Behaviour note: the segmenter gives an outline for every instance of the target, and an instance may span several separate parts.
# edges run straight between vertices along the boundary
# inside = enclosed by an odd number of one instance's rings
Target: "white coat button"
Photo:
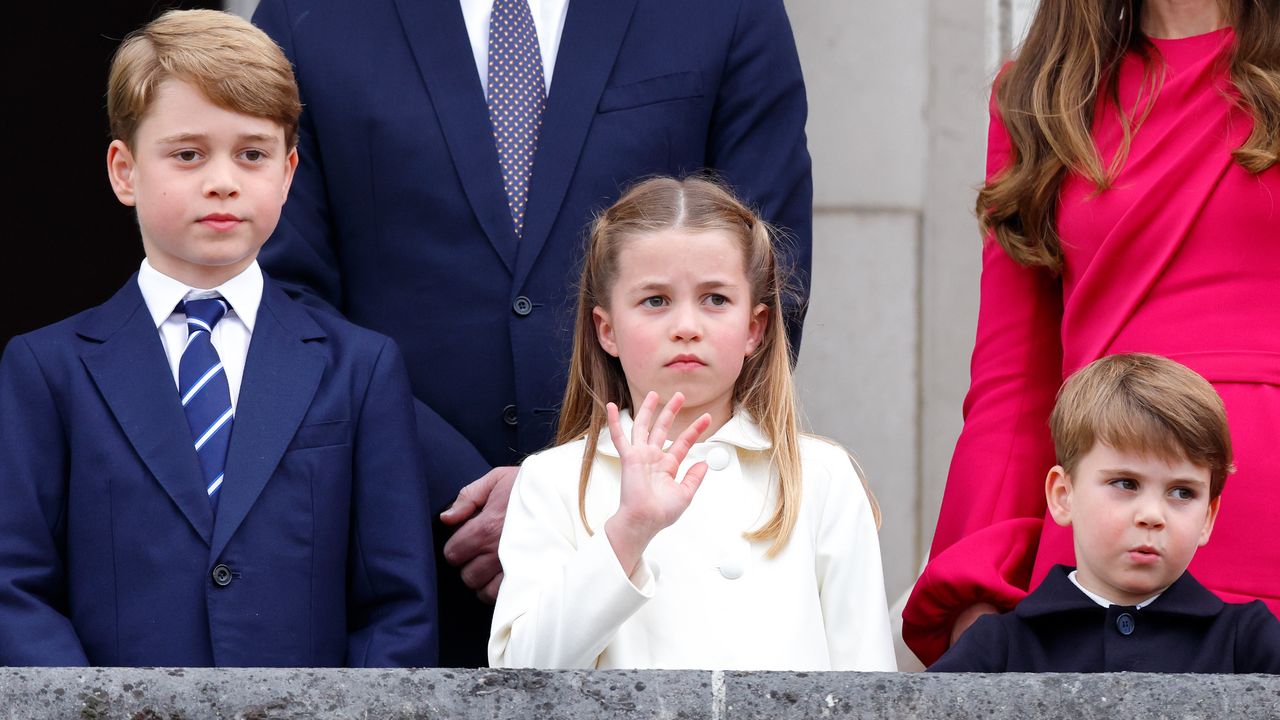
[[[743,575],[744,571],[743,563],[738,558],[727,558],[719,565],[719,570],[723,577],[730,580],[737,579]]]
[[[728,467],[730,461],[730,457],[728,451],[722,447],[717,446],[710,449],[707,454],[706,461],[711,470],[720,471]]]

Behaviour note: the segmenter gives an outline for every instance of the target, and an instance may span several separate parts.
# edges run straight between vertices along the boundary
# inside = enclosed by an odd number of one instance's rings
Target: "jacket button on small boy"
[[[219,587],[227,587],[232,581],[232,573],[229,567],[223,563],[215,566],[211,574],[212,579],[215,585]]]
[[[1135,621],[1132,615],[1128,613],[1122,613],[1117,617],[1116,622],[1117,627],[1120,633],[1126,636],[1131,635],[1135,629]]]
[[[518,411],[516,405],[508,405],[504,407],[502,415],[504,423],[510,426],[516,426],[518,423]]]

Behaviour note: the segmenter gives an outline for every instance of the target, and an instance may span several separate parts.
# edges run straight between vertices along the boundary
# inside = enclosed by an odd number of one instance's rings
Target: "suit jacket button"
[[[218,564],[213,569],[211,576],[215,585],[219,587],[227,587],[232,581],[232,573],[229,567],[224,564]]]
[[[510,426],[516,426],[518,423],[518,411],[516,405],[508,405],[504,407],[502,416],[504,423]]]
[[[513,311],[517,316],[522,317],[528,316],[533,310],[533,303],[525,296],[518,296],[515,300],[512,306]]]
[[[1130,635],[1134,632],[1136,624],[1132,615],[1126,612],[1119,615],[1116,620],[1117,628],[1121,634],[1126,636]]]

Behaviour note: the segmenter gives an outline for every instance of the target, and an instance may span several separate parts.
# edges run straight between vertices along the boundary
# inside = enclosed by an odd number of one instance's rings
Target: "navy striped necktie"
[[[206,492],[215,511],[224,476],[224,468],[231,434],[233,415],[228,382],[220,357],[211,342],[212,330],[230,308],[227,302],[220,297],[206,299],[188,300],[178,305],[178,311],[186,314],[189,336],[179,364],[179,390],[182,403],[203,474]]]
[[[488,104],[504,185],[517,238],[521,236],[530,184],[533,162],[546,101],[545,76],[536,28],[527,0],[494,0],[490,19],[488,61]]]

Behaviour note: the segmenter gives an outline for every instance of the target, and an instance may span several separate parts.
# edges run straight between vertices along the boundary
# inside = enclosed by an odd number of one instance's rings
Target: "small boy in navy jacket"
[[[120,202],[135,207],[147,260],[117,294],[101,306],[8,342],[0,366],[0,661],[4,665],[228,666],[423,666],[435,664],[437,631],[429,519],[407,375],[397,348],[388,339],[292,301],[260,271],[255,256],[277,224],[297,162],[298,92],[288,59],[266,35],[235,15],[211,11],[169,12],[125,39],[112,62],[107,100],[113,138],[107,153],[108,176]]]
[[[1060,391],[1050,422],[1059,465],[1050,470],[1045,484],[1049,510],[1057,524],[1072,527],[1077,568],[1055,566],[1041,584],[1009,613],[981,617],[930,670],[960,672],[1179,672],[1280,673],[1280,623],[1261,601],[1229,605],[1210,593],[1186,571],[1196,549],[1209,541],[1227,474],[1233,470],[1230,436],[1222,401],[1208,382],[1186,367],[1162,357],[1137,353],[1100,358],[1070,377]]]

